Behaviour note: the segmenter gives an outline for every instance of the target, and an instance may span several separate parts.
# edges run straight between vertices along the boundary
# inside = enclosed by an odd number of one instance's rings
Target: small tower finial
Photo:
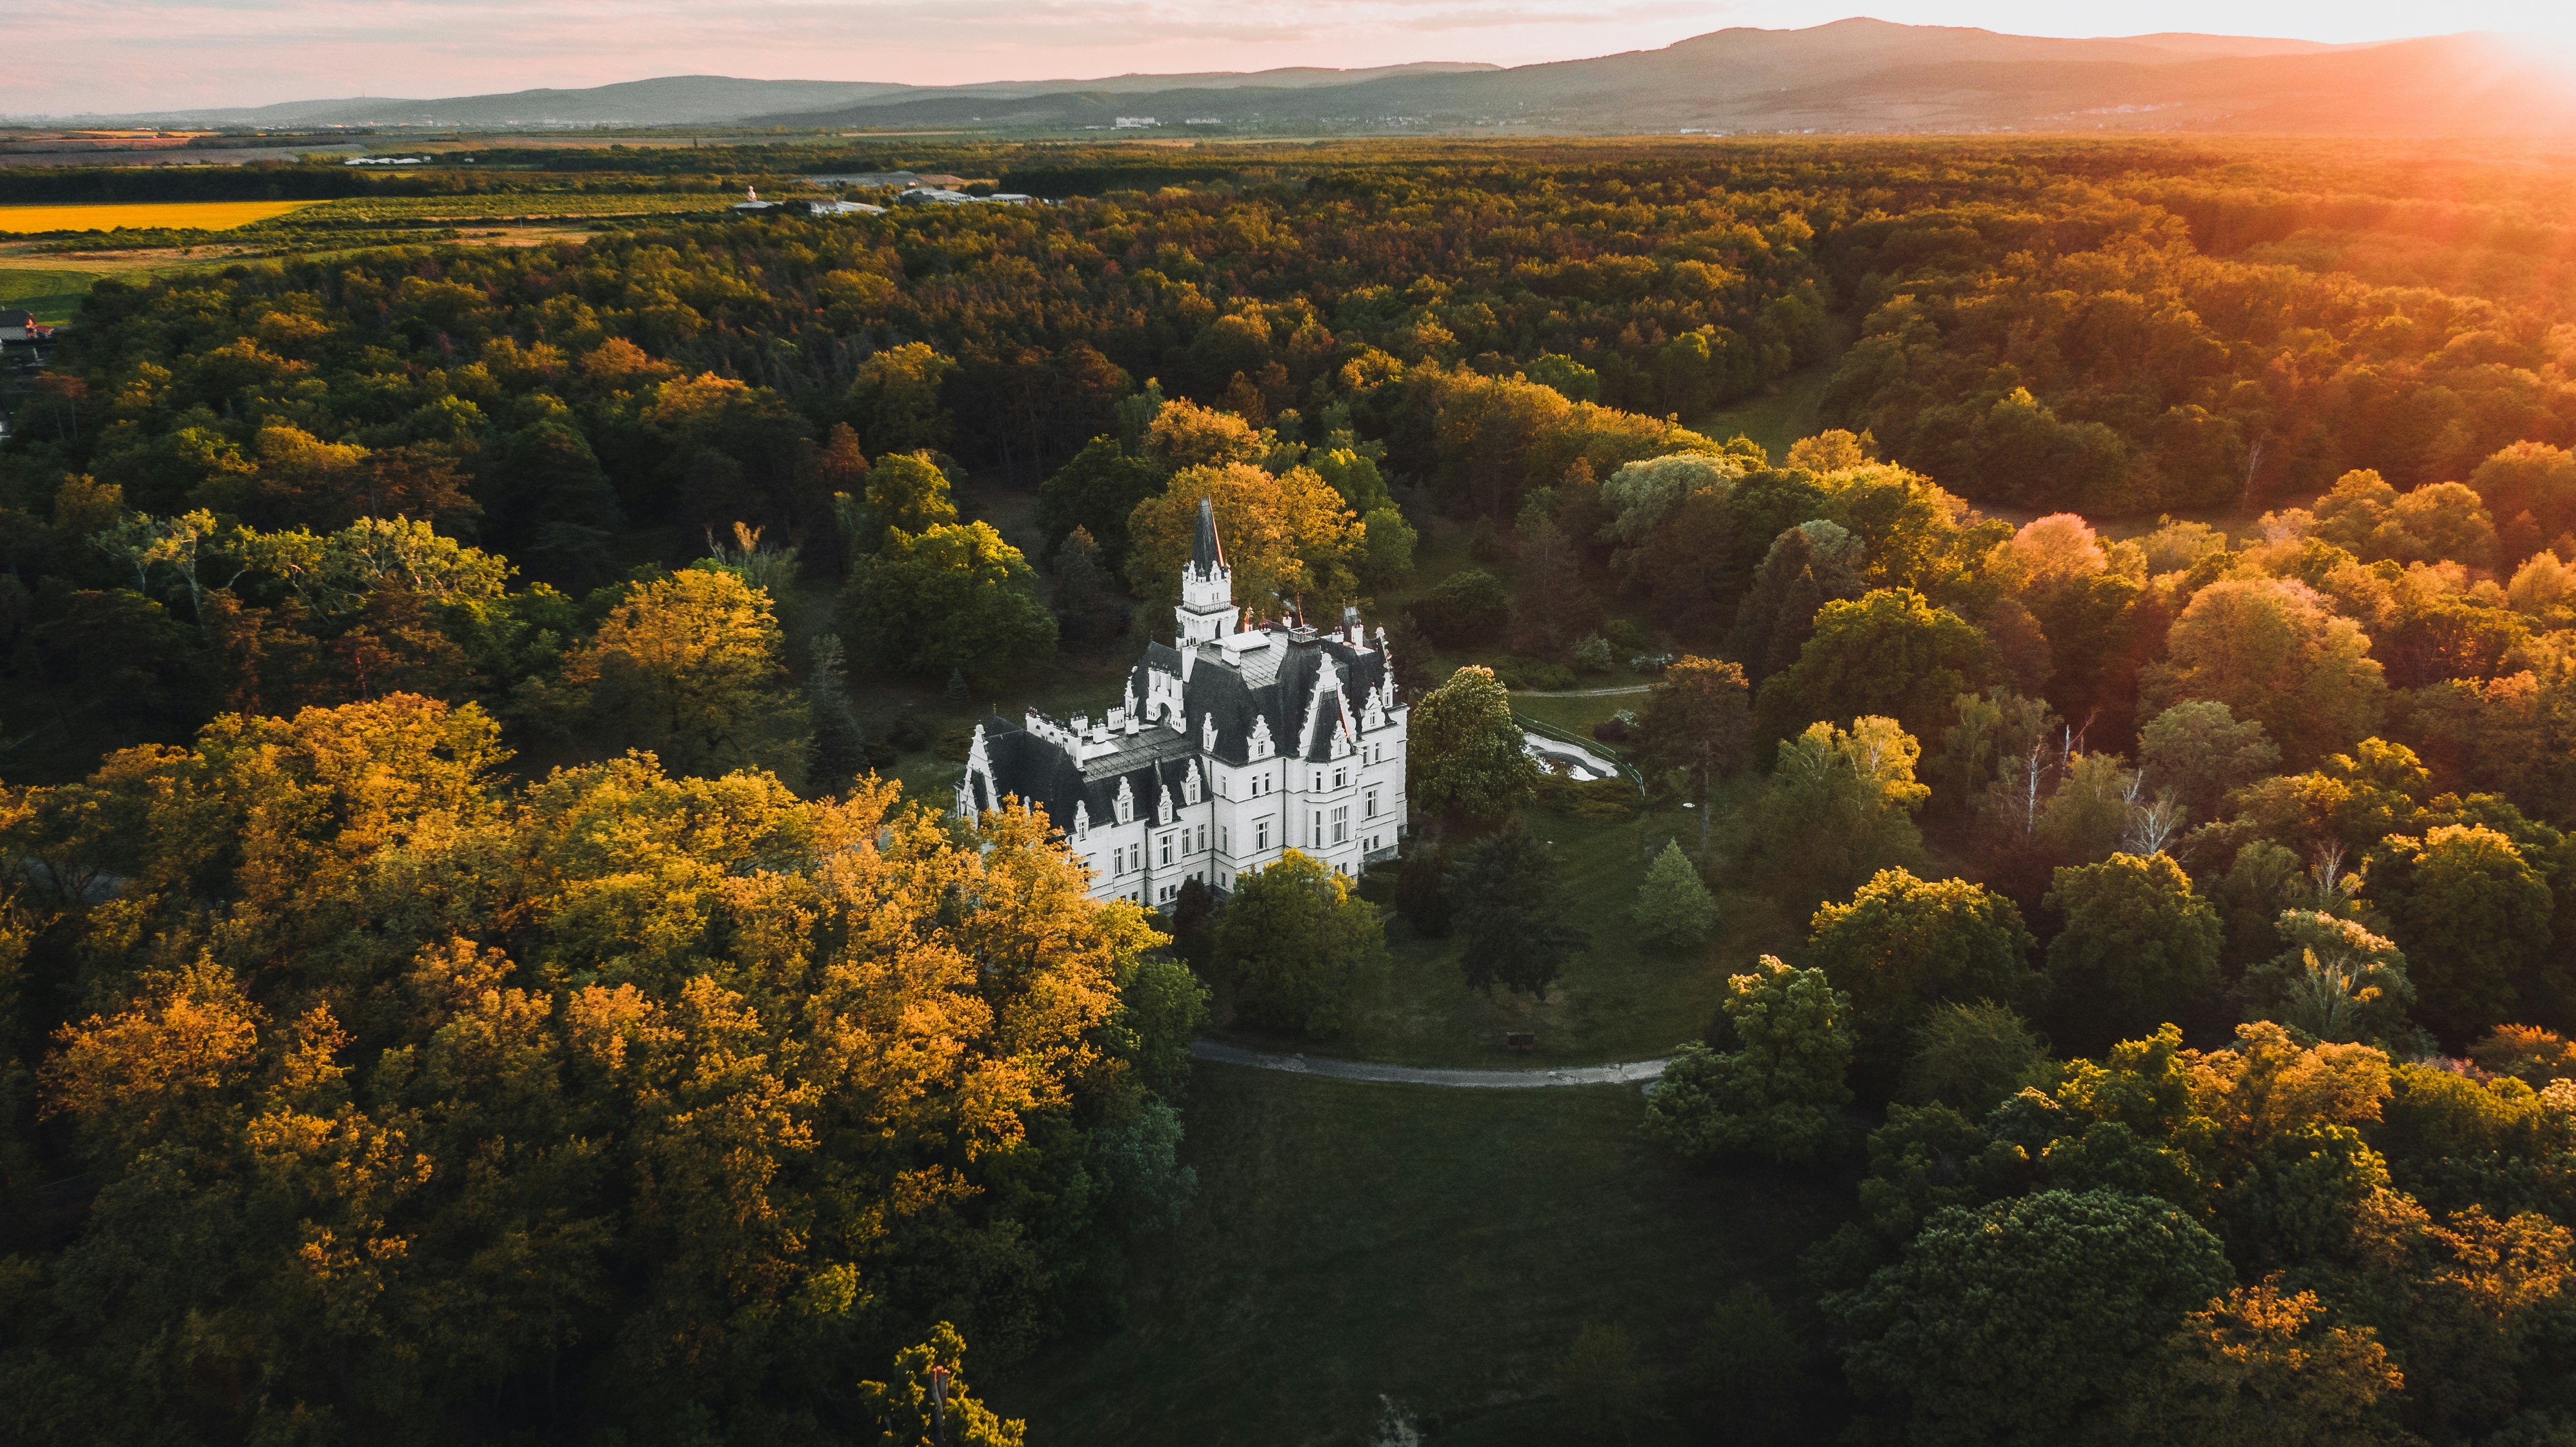
[[[1233,604],[1231,575],[1216,528],[1211,499],[1201,498],[1192,558],[1183,571],[1181,603],[1176,610],[1176,644],[1185,649],[1196,643],[1211,642],[1236,632],[1239,611]]]

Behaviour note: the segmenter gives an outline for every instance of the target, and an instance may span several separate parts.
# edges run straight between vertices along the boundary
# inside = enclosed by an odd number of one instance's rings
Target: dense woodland
[[[1038,152],[977,158],[1058,204],[907,209],[876,219],[659,222],[538,247],[385,249],[99,285],[0,449],[2,792],[0,1419],[29,1440],[913,1440],[921,1373],[969,1341],[987,1364],[1116,1322],[1125,1252],[1188,1208],[1186,1045],[1216,1004],[1240,1027],[1327,1036],[1398,930],[1456,938],[1475,987],[1542,996],[1587,946],[1521,810],[1634,811],[1636,786],[1541,777],[1502,687],[1642,670],[1656,690],[1604,729],[1658,799],[1735,812],[1644,871],[1635,918],[1662,949],[1744,970],[1643,1115],[1680,1170],[1749,1162],[1863,1174],[1852,1218],[1807,1253],[1804,1297],[1712,1302],[1712,1357],[1687,1390],[1744,1432],[1808,1441],[1838,1427],[1781,1384],[1832,1361],[1861,1441],[2565,1443],[2576,1422],[2576,247],[2560,163],[2127,143],[1268,153],[1257,170]],[[1216,500],[1243,601],[1384,623],[1411,700],[1416,838],[1386,882],[1285,865],[1165,917],[1082,901],[1078,867],[1025,814],[952,825],[875,773],[920,750],[872,702],[894,690],[1010,693],[1059,656],[1109,657],[1161,627],[1199,498]],[[1779,454],[1704,420],[1783,383],[1822,378],[1819,427]],[[1777,957],[1734,946],[1709,884],[1750,881],[1800,926]],[[1034,528],[1006,538],[973,498],[1035,489]]]

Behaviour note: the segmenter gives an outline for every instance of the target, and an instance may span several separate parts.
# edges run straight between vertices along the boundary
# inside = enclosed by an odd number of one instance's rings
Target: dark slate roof
[[[1355,719],[1361,711],[1358,700],[1384,678],[1383,654],[1350,648],[1336,639],[1272,631],[1269,647],[1242,655],[1239,663],[1228,663],[1222,650],[1212,645],[1202,645],[1182,694],[1192,738],[1200,737],[1210,716],[1217,722],[1215,756],[1235,765],[1246,762],[1256,719],[1267,720],[1272,744],[1281,754],[1294,754],[1312,742],[1297,738],[1328,655],[1343,673],[1345,695]]]
[[[995,716],[983,724],[995,780],[1002,792],[1041,807],[1059,827],[1070,828],[1076,803],[1086,801],[1094,824],[1112,821],[1119,780],[1129,781],[1139,818],[1152,819],[1158,788],[1168,786],[1181,799],[1186,764],[1199,748],[1209,719],[1216,723],[1214,756],[1233,765],[1246,764],[1256,723],[1266,721],[1277,754],[1320,761],[1330,757],[1330,722],[1312,738],[1299,737],[1326,658],[1332,658],[1344,676],[1344,699],[1355,721],[1363,711],[1359,701],[1385,677],[1384,654],[1350,647],[1335,636],[1273,629],[1268,646],[1229,664],[1222,648],[1198,644],[1182,694],[1187,731],[1180,734],[1161,722],[1115,737],[1117,749],[1077,764],[1060,746],[1027,732],[1023,724]],[[1127,684],[1130,697],[1146,697],[1145,672],[1179,673],[1182,657],[1171,644],[1149,643]],[[991,807],[992,801],[978,798],[977,808]]]
[[[1208,577],[1216,568],[1224,566],[1224,557],[1213,515],[1211,499],[1202,497],[1198,514],[1196,535],[1190,567],[1200,577]]]
[[[1052,825],[1070,831],[1078,804],[1086,804],[1094,826],[1113,822],[1120,781],[1128,783],[1138,819],[1154,820],[1161,791],[1169,788],[1177,804],[1186,798],[1187,769],[1195,751],[1193,742],[1163,725],[1145,726],[1133,734],[1114,735],[1115,749],[1078,763],[1057,744],[1028,732],[1023,724],[996,716],[984,720],[987,753],[999,791],[1043,810]],[[997,801],[979,797],[972,801],[979,810],[994,807]]]

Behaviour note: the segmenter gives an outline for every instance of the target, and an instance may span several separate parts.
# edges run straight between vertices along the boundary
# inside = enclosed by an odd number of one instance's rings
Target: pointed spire
[[[1200,577],[1212,576],[1214,570],[1226,566],[1213,516],[1212,499],[1202,498],[1200,502],[1195,543],[1191,563],[1191,570]]]

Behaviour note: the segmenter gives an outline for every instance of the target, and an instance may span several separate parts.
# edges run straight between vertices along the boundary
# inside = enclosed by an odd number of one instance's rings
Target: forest
[[[24,1441],[919,1441],[929,1372],[971,1348],[981,1396],[1133,1327],[1129,1291],[1188,1234],[1234,1091],[1188,1057],[1201,1035],[1334,1055],[1425,957],[1478,997],[1535,1010],[1635,935],[1664,1076],[1619,1129],[1677,1182],[1768,1182],[1838,1200],[1778,1274],[1700,1303],[1683,1347],[1568,1321],[1563,1360],[1506,1372],[1564,1440],[2357,1442],[2533,1447],[2576,1440],[2576,235],[2576,165],[2469,148],[1998,139],[1126,150],[1105,146],[813,154],[805,170],[947,165],[1041,198],[851,218],[645,216],[523,245],[360,245],[99,282],[40,372],[0,393],[0,670],[0,1425]],[[1099,902],[1042,815],[945,816],[971,718],[1114,682],[1167,621],[1201,498],[1219,514],[1242,602],[1383,625],[1410,716],[1412,837],[1363,881],[1288,864],[1161,913]],[[750,149],[480,175],[456,187],[798,184]],[[1585,731],[1631,772],[1577,784],[1529,759],[1526,713],[1606,688]],[[958,1441],[1048,1441],[958,1390]],[[347,197],[354,180],[285,167],[271,195]],[[1612,887],[1576,851],[1627,826]]]

